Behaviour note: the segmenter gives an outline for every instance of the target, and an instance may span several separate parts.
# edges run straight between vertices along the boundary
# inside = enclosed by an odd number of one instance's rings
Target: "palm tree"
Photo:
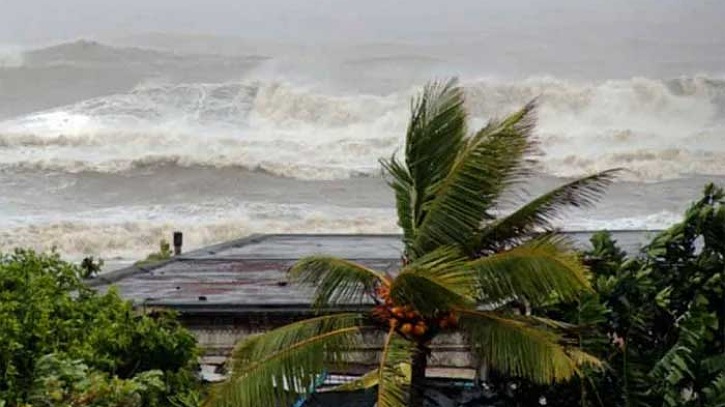
[[[589,287],[585,267],[550,223],[559,209],[569,206],[586,206],[592,204],[614,178],[614,169],[570,182],[522,206],[506,216],[496,217],[503,192],[524,180],[531,173],[536,142],[532,135],[534,102],[502,120],[493,120],[480,130],[468,132],[463,90],[454,81],[428,84],[414,102],[405,141],[404,161],[394,156],[381,164],[395,194],[399,226],[403,232],[404,253],[401,269],[393,276],[347,260],[328,256],[310,256],[299,261],[289,270],[293,281],[314,287],[313,307],[321,313],[312,319],[302,320],[241,342],[233,352],[230,378],[212,393],[210,404],[233,407],[288,405],[311,387],[323,371],[345,364],[364,338],[376,332],[383,341],[377,368],[346,389],[377,385],[377,407],[422,406],[422,389],[432,339],[443,333],[461,332],[474,353],[491,368],[505,375],[524,377],[539,383],[562,381],[578,374],[581,364],[599,362],[565,340],[561,323],[516,312],[504,306],[513,302],[535,304],[553,299],[570,300]],[[332,306],[369,303],[368,312],[328,313]]]

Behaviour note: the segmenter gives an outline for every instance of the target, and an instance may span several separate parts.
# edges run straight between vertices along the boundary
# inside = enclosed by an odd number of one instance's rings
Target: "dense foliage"
[[[140,373],[130,379],[121,379],[117,377],[111,377],[105,373],[90,369],[80,361],[71,361],[52,354],[41,357],[36,364],[36,378],[30,388],[28,401],[31,405],[54,406],[62,407],[71,406],[86,406],[111,407],[116,406],[133,407],[159,404],[160,397],[164,391],[163,373],[158,370],[152,370]]]
[[[64,400],[90,392],[104,401],[97,405],[160,405],[169,395],[192,391],[197,382],[194,367],[198,350],[194,337],[177,323],[173,316],[161,313],[144,315],[134,310],[131,303],[121,299],[115,290],[100,295],[84,285],[81,278],[86,272],[79,267],[61,260],[57,254],[42,254],[18,249],[13,253],[0,256],[0,399],[9,406],[35,402],[44,397],[48,400],[58,400],[59,405],[76,405]],[[114,397],[126,397],[141,404],[113,402]],[[85,377],[84,382],[76,382],[76,377]]]
[[[540,307],[533,311],[577,325],[583,349],[607,362],[606,369],[590,371],[586,378],[568,384],[549,387],[536,386],[524,380],[509,377],[493,380],[499,391],[515,382],[518,391],[501,391],[503,405],[529,405],[543,396],[558,406],[724,406],[725,401],[725,196],[722,189],[707,185],[703,197],[688,209],[682,222],[657,235],[641,252],[628,257],[605,232],[599,233],[592,238],[593,250],[585,254],[592,269],[592,282],[595,292],[581,297],[579,301]]]

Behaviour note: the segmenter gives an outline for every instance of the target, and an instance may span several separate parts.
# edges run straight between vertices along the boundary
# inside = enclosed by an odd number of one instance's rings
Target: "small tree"
[[[518,390],[505,397],[512,405],[529,405],[531,401],[543,396],[556,401],[556,406],[569,407],[594,406],[651,407],[717,407],[725,404],[725,355],[723,351],[725,319],[725,278],[725,194],[721,188],[707,184],[701,197],[685,212],[683,220],[657,235],[641,252],[627,256],[605,232],[595,234],[592,240],[593,249],[585,254],[591,267],[594,293],[587,293],[574,302],[556,304],[537,308],[540,314],[580,326],[581,349],[607,361],[608,368],[591,373],[583,380],[552,386],[538,386],[529,382],[519,382]],[[511,377],[503,377],[495,384],[501,387],[512,381]]]
[[[136,312],[130,302],[122,300],[114,288],[103,294],[96,293],[82,283],[81,276],[85,273],[78,266],[62,261],[57,254],[41,254],[26,250],[18,250],[11,254],[0,255],[0,400],[5,400],[9,406],[28,402],[31,389],[37,389],[37,379],[48,372],[48,363],[42,370],[38,364],[46,355],[53,354],[66,361],[78,361],[93,371],[123,379],[131,379],[146,371],[159,370],[166,387],[160,397],[192,389],[197,383],[194,372],[198,352],[194,337],[177,322],[171,314],[143,315]]]
[[[97,276],[103,268],[104,264],[104,260],[102,259],[95,260],[93,256],[89,256],[84,258],[80,264],[80,268],[82,271],[81,278],[86,279],[93,278]]]
[[[360,386],[377,385],[377,407],[421,406],[431,340],[444,333],[461,333],[471,348],[489,366],[502,374],[525,377],[542,384],[566,380],[579,373],[582,363],[599,361],[564,341],[556,321],[513,313],[507,303],[538,304],[554,298],[570,300],[589,288],[585,268],[561,237],[554,233],[550,221],[561,207],[591,205],[615,175],[611,170],[568,183],[524,205],[505,217],[497,217],[502,193],[530,174],[534,144],[532,136],[534,104],[529,104],[502,120],[492,120],[484,127],[469,134],[462,90],[454,81],[428,86],[414,103],[406,138],[404,162],[394,157],[382,163],[396,198],[399,224],[403,232],[403,267],[395,274],[387,274],[349,261],[327,256],[315,256],[303,259],[291,269],[292,280],[314,287],[314,307],[321,313],[338,304],[371,304],[369,312],[326,315],[297,322],[240,343],[234,351],[231,377],[210,400],[218,406],[282,406],[307,391],[321,371],[345,364],[364,333],[381,332],[382,346],[377,368],[360,380]]]

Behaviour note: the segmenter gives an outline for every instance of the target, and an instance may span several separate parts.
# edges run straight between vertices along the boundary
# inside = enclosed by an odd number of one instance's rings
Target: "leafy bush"
[[[58,358],[57,355],[51,354],[42,357],[37,361],[36,368],[37,376],[29,392],[29,400],[31,404],[55,407],[77,406],[100,407],[122,406],[127,407],[140,407],[146,404],[152,404],[164,390],[163,373],[158,370],[147,371],[139,374],[131,379],[121,379],[117,377],[111,377],[106,373],[93,370],[81,362]]]
[[[542,396],[560,406],[682,406],[712,407],[725,405],[725,192],[713,185],[707,185],[702,197],[686,211],[683,221],[656,236],[641,252],[629,258],[605,232],[594,235],[592,241],[593,249],[584,254],[591,268],[591,278],[594,292],[583,296],[575,303],[560,303],[538,308],[533,312],[569,322],[576,327],[573,333],[582,349],[608,362],[606,369],[586,372],[585,378],[554,386],[535,386],[516,378],[507,377],[494,379],[494,385],[501,389],[514,382],[518,391],[501,392],[502,405],[528,405]]]
[[[10,406],[29,402],[32,390],[47,369],[39,362],[50,353],[65,361],[79,361],[91,371],[124,379],[140,380],[138,375],[153,370],[160,371],[164,387],[157,397],[165,398],[172,394],[188,391],[198,384],[194,370],[198,352],[194,337],[177,322],[171,314],[163,313],[144,315],[139,313],[113,289],[103,294],[96,293],[82,283],[83,270],[72,264],[62,261],[56,253],[42,254],[19,249],[13,253],[0,256],[0,398]],[[159,401],[147,400],[144,404],[151,405]]]

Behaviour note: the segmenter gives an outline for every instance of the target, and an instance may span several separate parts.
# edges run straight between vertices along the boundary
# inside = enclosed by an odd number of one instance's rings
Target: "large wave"
[[[29,168],[71,172],[86,171],[119,172],[134,167],[173,163],[183,166],[243,167],[301,179],[330,179],[378,173],[377,159],[391,154],[402,145],[413,88],[382,95],[328,92],[316,87],[280,82],[251,80],[225,83],[144,84],[128,92],[88,100],[75,104],[0,122],[0,168]],[[512,111],[536,97],[539,105],[537,135],[541,142],[540,170],[555,176],[572,176],[613,167],[629,168],[629,177],[639,180],[660,180],[695,174],[725,175],[725,81],[699,76],[667,80],[640,78],[583,83],[550,78],[533,78],[517,81],[482,79],[464,81],[472,123],[477,124]]]

